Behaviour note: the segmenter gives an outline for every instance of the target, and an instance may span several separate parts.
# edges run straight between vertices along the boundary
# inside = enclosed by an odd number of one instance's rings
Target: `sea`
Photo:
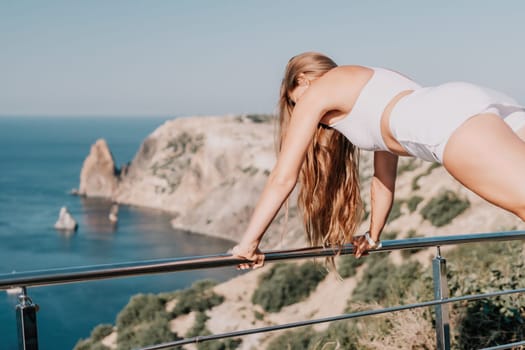
[[[233,245],[231,241],[174,230],[170,225],[171,215],[162,211],[130,206],[120,206],[118,225],[112,225],[107,218],[111,203],[107,200],[82,198],[71,194],[71,189],[78,188],[81,167],[93,144],[101,137],[107,141],[118,167],[131,161],[145,138],[170,117],[102,117],[0,116],[0,275],[31,271],[178,257],[184,257],[224,253]],[[73,349],[79,339],[89,337],[91,330],[98,324],[115,324],[117,314],[134,294],[168,292],[188,287],[197,280],[212,279],[221,282],[240,274],[232,267],[112,279],[52,286],[30,287],[27,295],[40,307],[37,314],[39,350]],[[0,350],[18,350],[15,310],[17,296],[0,290]],[[77,232],[70,234],[57,231],[53,227],[62,206],[66,206],[79,225]]]

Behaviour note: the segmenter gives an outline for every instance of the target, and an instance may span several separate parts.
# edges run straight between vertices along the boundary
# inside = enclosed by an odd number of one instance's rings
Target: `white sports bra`
[[[380,150],[388,151],[381,134],[381,116],[388,103],[399,93],[406,90],[415,90],[422,87],[415,82],[397,72],[382,68],[369,67],[374,71],[372,76],[362,89],[351,111],[343,118],[330,125],[329,126],[339,131],[355,145],[361,149],[373,151]]]

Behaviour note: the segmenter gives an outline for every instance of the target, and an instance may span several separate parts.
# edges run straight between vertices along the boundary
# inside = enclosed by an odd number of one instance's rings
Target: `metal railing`
[[[524,293],[525,289],[515,289],[481,294],[461,296],[449,298],[446,274],[446,259],[441,256],[440,247],[448,245],[455,245],[468,243],[496,241],[525,240],[525,231],[500,232],[450,236],[417,238],[389,241],[384,241],[382,247],[373,251],[374,253],[410,249],[437,247],[437,255],[432,262],[435,300],[418,303],[345,314],[324,318],[205,336],[199,336],[147,347],[141,350],[166,349],[186,344],[272,331],[334,321],[395,312],[409,309],[435,306],[436,349],[450,349],[450,334],[447,303],[474,300],[516,293]],[[21,288],[19,303],[16,307],[19,350],[38,350],[38,344],[36,312],[38,308],[28,296],[26,288],[79,282],[191,270],[234,266],[244,261],[227,254],[213,255],[122,263],[25,272],[0,275],[0,291],[15,288]],[[353,254],[353,246],[349,244],[339,249],[334,249],[317,247],[289,250],[265,252],[265,261],[269,262],[283,260],[333,256],[337,254]],[[506,349],[516,346],[525,345],[525,341],[503,345],[486,349]]]

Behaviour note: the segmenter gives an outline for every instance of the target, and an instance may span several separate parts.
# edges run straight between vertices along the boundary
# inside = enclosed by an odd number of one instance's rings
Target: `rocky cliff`
[[[144,140],[131,164],[117,174],[110,159],[111,154],[104,141],[98,140],[85,162],[81,174],[80,193],[89,196],[101,196],[110,198],[117,203],[150,207],[173,213],[173,224],[174,228],[236,240],[241,236],[275,160],[274,138],[275,134],[275,122],[270,116],[248,115],[239,116],[177,118],[160,126]],[[304,246],[305,242],[296,213],[295,204],[291,203],[288,225],[283,210],[265,237],[264,246],[274,248],[282,244],[288,247]]]

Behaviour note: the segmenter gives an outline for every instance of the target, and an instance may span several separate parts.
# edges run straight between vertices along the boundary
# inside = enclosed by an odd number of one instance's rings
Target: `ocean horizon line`
[[[70,113],[59,113],[55,114],[49,113],[37,113],[31,114],[27,113],[6,113],[0,112],[0,119],[13,118],[68,118],[72,119],[77,118],[134,118],[141,119],[150,118],[163,119],[161,118],[169,119],[173,119],[181,117],[216,116],[248,115],[253,114],[258,114],[262,115],[269,114],[274,114],[275,112],[252,111],[248,112],[244,111],[242,112],[231,112],[197,113],[156,114],[120,113],[114,113],[102,114],[97,113],[91,114],[87,113],[83,114]]]
[[[46,114],[0,114],[0,118],[67,118],[71,119],[78,118],[167,118],[171,119],[184,116],[182,115],[174,115],[168,114],[164,115],[160,114],[150,114],[152,115],[144,114],[50,114],[44,113]]]

